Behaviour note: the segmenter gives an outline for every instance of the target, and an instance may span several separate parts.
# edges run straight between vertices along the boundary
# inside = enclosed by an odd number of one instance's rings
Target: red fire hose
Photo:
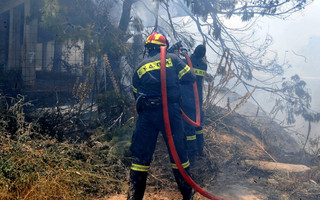
[[[196,120],[195,122],[188,117],[183,111],[181,108],[182,114],[182,116],[185,121],[191,125],[195,127],[199,127],[200,125],[200,107],[199,96],[197,87],[197,83],[195,81],[193,84],[194,97],[196,112]],[[192,70],[193,68],[192,63],[188,55],[186,54],[184,55],[187,60],[188,64]]]
[[[184,178],[191,187],[202,195],[212,200],[222,200],[222,198],[218,197],[215,196],[207,192],[197,185],[185,171],[181,163],[175,148],[174,143],[172,136],[169,117],[168,110],[167,94],[166,83],[166,46],[161,46],[161,69],[160,67],[161,75],[161,91],[162,95],[163,111],[164,122],[166,134],[168,141],[169,147],[174,160],[179,170],[179,171]]]

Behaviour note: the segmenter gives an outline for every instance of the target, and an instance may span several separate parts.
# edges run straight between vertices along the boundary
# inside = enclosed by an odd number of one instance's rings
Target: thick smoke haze
[[[311,104],[314,111],[320,112],[320,102],[319,98],[320,88],[320,66],[319,68],[320,59],[319,55],[320,51],[320,26],[317,25],[320,13],[320,1],[315,1],[300,12],[296,13],[285,19],[263,17],[259,18],[255,26],[257,38],[263,38],[267,35],[271,36],[273,40],[270,50],[277,53],[280,64],[285,63],[289,64],[292,67],[285,69],[283,77],[279,77],[278,81],[284,78],[288,79],[293,75],[298,74],[302,80],[306,82],[312,96],[312,100]],[[134,12],[138,12],[145,26],[153,26],[155,22],[154,12],[155,4],[151,4],[146,1],[140,1],[134,5]],[[256,92],[255,97],[267,112],[272,108],[275,99],[272,95],[261,92]],[[172,13],[172,17],[176,17],[175,20],[180,21],[186,15],[181,7],[180,1],[170,3],[170,9]],[[298,119],[295,129],[303,134],[307,134],[307,123]],[[311,136],[314,137],[320,136],[317,132],[320,128],[320,124],[313,124]],[[216,55],[212,52],[208,51],[208,57],[212,63],[216,63],[218,59]],[[233,19],[229,21],[225,21],[225,23],[234,24],[235,26],[240,23],[239,19]],[[198,32],[195,25],[186,29],[186,31],[193,32]],[[193,38],[198,42],[202,40],[199,34]],[[160,6],[159,16],[162,17],[164,11]],[[237,92],[242,93],[246,91],[242,88],[237,88]],[[215,68],[213,65],[211,71],[215,72]],[[162,22],[160,18],[159,23],[161,27]]]
[[[296,13],[287,20],[275,19],[266,19],[263,24],[268,27],[269,31],[268,32],[273,36],[274,42],[272,48],[277,51],[284,61],[292,65],[293,66],[285,71],[285,76],[288,77],[297,74],[306,82],[311,94],[312,98],[311,106],[314,111],[320,112],[320,65],[320,28],[319,24],[320,12],[320,1],[314,1],[311,5],[306,7],[301,13]],[[320,127],[320,123],[313,123],[312,125],[311,138],[320,137],[319,131]],[[296,127],[299,132],[306,133],[308,129],[308,124],[302,121],[298,121]]]

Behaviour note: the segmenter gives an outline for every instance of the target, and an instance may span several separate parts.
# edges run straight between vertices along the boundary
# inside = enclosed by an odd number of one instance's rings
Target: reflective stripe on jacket
[[[150,52],[150,56],[145,59],[139,64],[134,73],[132,81],[133,91],[135,95],[135,98],[138,98],[139,94],[142,94],[146,96],[161,96],[161,88],[160,65],[160,52]],[[166,69],[167,93],[168,99],[180,99],[179,81],[188,82],[193,82],[196,80],[195,75],[188,65],[182,61],[179,57],[174,54],[168,53],[166,57]]]

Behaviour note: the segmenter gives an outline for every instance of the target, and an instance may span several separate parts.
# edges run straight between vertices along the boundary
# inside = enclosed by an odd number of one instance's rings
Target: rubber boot
[[[130,171],[130,175],[129,188],[128,193],[127,200],[142,200],[143,198],[146,186],[147,172],[142,172],[131,170]]]
[[[192,188],[185,180],[181,174],[178,169],[173,169],[173,171],[176,181],[178,185],[178,187],[183,197],[183,200],[192,200],[193,198],[193,192]],[[188,168],[185,168],[186,172],[188,173]]]

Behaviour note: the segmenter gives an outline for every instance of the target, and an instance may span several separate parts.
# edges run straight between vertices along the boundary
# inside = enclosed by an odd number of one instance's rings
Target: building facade
[[[54,56],[55,41],[45,41],[40,25],[40,16],[36,13],[39,13],[39,0],[0,0],[0,70],[16,70],[20,72],[24,86],[34,87],[37,82],[37,77],[38,72],[51,72],[53,64]],[[79,66],[83,65],[84,58],[83,51],[83,42],[79,42],[77,45],[78,48],[67,48],[69,42],[65,42],[61,50],[67,52],[63,54],[62,58],[68,65],[75,66]],[[79,67],[72,69],[74,74],[81,74],[81,69]],[[61,71],[65,71],[62,67]]]
[[[0,63],[3,69],[6,70],[14,69],[21,70],[21,74],[24,84],[28,86],[34,86],[36,77],[35,71],[36,67],[37,44],[38,30],[38,20],[36,17],[32,17],[33,9],[38,9],[35,7],[33,7],[35,0],[0,0],[1,7],[0,8],[0,21],[1,19],[0,36],[1,40],[0,45]]]

